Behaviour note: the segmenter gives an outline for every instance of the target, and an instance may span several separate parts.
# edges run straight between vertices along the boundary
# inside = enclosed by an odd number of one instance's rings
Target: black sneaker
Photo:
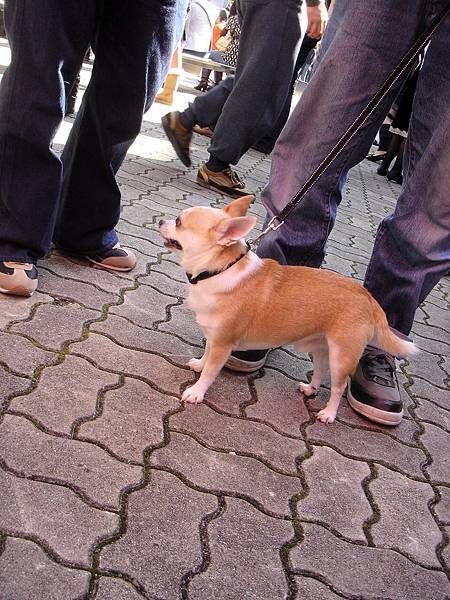
[[[230,356],[225,365],[225,367],[233,371],[245,373],[249,373],[254,372],[261,368],[265,363],[270,350],[269,348],[264,350],[233,351]]]
[[[347,396],[349,404],[356,412],[373,421],[387,425],[396,425],[401,422],[403,414],[403,408],[396,376],[396,367],[394,357],[375,347],[367,346],[359,362],[358,368],[348,384]]]

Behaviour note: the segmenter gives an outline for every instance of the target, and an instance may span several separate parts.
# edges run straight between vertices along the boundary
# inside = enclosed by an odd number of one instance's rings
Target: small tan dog
[[[270,259],[262,260],[249,250],[243,240],[256,224],[256,217],[245,215],[254,197],[246,196],[232,202],[223,209],[196,207],[183,210],[176,220],[160,221],[159,228],[166,247],[181,253],[181,263],[190,281],[188,301],[207,340],[204,355],[199,359],[192,359],[187,363],[191,369],[202,373],[195,384],[183,392],[182,401],[200,403],[233,350],[266,349],[291,344],[300,352],[312,352],[314,371],[311,383],[300,383],[299,389],[307,397],[315,394],[328,367],[331,373],[331,396],[325,408],[318,413],[318,418],[325,423],[333,422],[348,379],[355,371],[364,348],[369,342],[396,356],[408,356],[416,351],[414,344],[396,337],[390,330],[383,310],[367,290],[353,280],[326,270],[303,267],[282,266]]]

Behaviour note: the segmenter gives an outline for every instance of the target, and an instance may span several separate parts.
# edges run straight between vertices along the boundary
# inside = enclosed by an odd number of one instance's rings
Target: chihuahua
[[[317,414],[318,419],[325,423],[333,423],[349,377],[355,372],[364,348],[369,342],[396,356],[408,356],[416,351],[414,344],[399,338],[390,330],[384,311],[367,290],[354,280],[327,270],[296,266],[281,265],[270,259],[261,259],[247,247],[244,239],[256,224],[256,218],[246,214],[254,196],[244,196],[232,202],[224,208],[193,207],[182,211],[176,220],[161,220],[159,230],[166,247],[181,254],[181,262],[190,283],[188,301],[206,338],[205,352],[201,358],[190,360],[187,364],[193,370],[202,374],[195,384],[184,391],[182,401],[199,403],[234,350],[267,349],[292,343],[299,352],[312,352],[314,372],[310,383],[300,382],[299,389],[306,397],[315,395],[327,370],[331,372],[331,395],[326,407]]]

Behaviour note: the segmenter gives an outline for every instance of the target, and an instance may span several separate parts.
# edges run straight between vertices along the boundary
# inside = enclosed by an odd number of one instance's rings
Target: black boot
[[[201,77],[199,82],[197,86],[193,88],[196,89],[200,91],[206,91],[208,87],[209,76],[210,76],[211,71],[212,70],[203,68],[201,73]]]

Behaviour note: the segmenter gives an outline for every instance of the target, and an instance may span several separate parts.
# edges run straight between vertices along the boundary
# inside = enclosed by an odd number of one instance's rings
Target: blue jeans
[[[198,96],[184,113],[187,121],[203,126],[214,126],[214,133],[208,151],[212,157],[228,164],[237,164],[245,152],[260,138],[275,125],[288,96],[296,58],[301,40],[300,19],[301,0],[237,0],[237,7],[241,28],[238,59],[234,76],[228,77],[204,95]]]
[[[214,50],[210,52],[209,51],[208,58],[214,61],[222,64],[226,64],[223,58],[223,52],[216,50]]]
[[[417,0],[374,0],[370,2],[338,1],[335,6],[322,43],[318,64],[310,82],[275,146],[269,183],[263,193],[262,200],[270,216],[279,212],[289,201],[350,125],[417,37],[427,21],[444,7],[445,1]],[[433,35],[419,78],[404,158],[404,184],[394,213],[385,218],[379,227],[364,284],[384,308],[391,326],[406,334],[411,331],[415,310],[443,275],[450,270],[450,139],[448,127],[450,120],[450,45],[450,17]],[[262,240],[258,252],[260,256],[273,258],[284,264],[297,264],[319,267],[324,259],[327,238],[332,229],[341,197],[341,190],[348,170],[364,158],[397,92],[397,87],[314,186],[282,227]]]
[[[120,192],[114,177],[129,147],[139,132],[143,115],[151,103],[166,73],[173,50],[180,36],[188,0],[142,0],[125,4],[120,0],[101,1],[97,0],[10,0],[5,7],[6,29],[12,52],[12,61],[2,80],[0,88],[0,260],[34,262],[48,252],[53,237],[57,246],[75,254],[97,254],[114,246],[118,239],[114,230],[120,214]],[[95,60],[91,80],[61,160],[51,148],[53,137],[63,118],[65,105],[64,79],[75,77],[89,43],[94,48]]]

